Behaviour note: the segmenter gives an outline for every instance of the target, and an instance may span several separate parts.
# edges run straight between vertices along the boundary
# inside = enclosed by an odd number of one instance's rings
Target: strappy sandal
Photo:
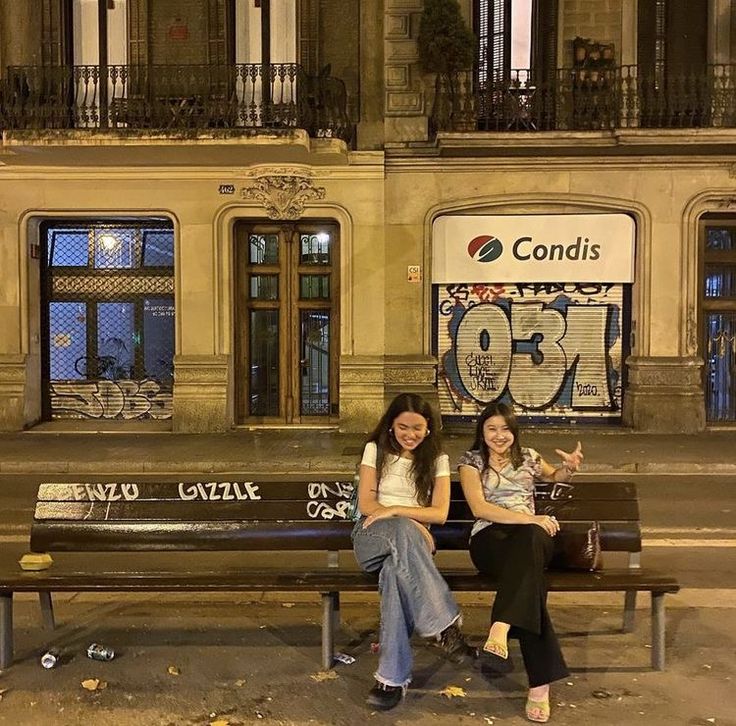
[[[550,717],[550,706],[549,699],[543,700],[534,700],[528,697],[525,708],[526,718],[530,721],[540,723],[545,723],[549,721]]]
[[[489,635],[487,640],[483,647],[483,651],[493,655],[503,660],[508,660],[508,645],[493,638]]]
[[[496,674],[505,674],[510,673],[513,669],[513,664],[509,658],[508,645],[489,636],[480,653],[480,664],[481,670],[489,673],[489,675]]]

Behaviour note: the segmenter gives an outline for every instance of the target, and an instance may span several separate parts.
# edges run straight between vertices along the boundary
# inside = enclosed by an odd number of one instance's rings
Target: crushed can
[[[60,652],[55,649],[50,649],[41,656],[40,662],[43,668],[47,669],[51,669],[55,667],[59,664],[60,660]]]
[[[111,661],[115,656],[115,651],[112,649],[97,643],[92,643],[87,649],[87,657],[94,660],[103,661]]]

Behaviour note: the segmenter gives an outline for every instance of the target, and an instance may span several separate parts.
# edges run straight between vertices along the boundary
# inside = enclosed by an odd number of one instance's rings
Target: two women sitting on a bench
[[[401,701],[411,680],[412,658],[410,639],[413,632],[434,640],[451,662],[460,663],[477,656],[477,651],[467,645],[460,631],[460,612],[453,596],[433,561],[434,543],[429,526],[446,522],[450,501],[450,469],[448,456],[442,452],[438,417],[428,403],[416,394],[401,394],[394,399],[366,443],[360,467],[359,494],[360,518],[352,533],[355,555],[365,572],[378,572],[381,598],[380,650],[376,681],[367,699],[370,706],[388,711]],[[549,719],[549,683],[569,675],[547,612],[543,572],[551,554],[551,542],[559,527],[554,518],[534,514],[533,495],[535,479],[568,481],[583,459],[580,443],[572,454],[557,450],[564,463],[556,469],[544,461],[534,450],[519,447],[518,425],[511,409],[503,404],[490,404],[479,417],[475,443],[459,462],[462,488],[476,519],[470,542],[471,558],[480,571],[491,573],[499,579],[488,638],[481,654],[484,666],[494,670],[509,670],[507,638],[518,637],[530,685],[525,714],[530,721],[545,722]]]

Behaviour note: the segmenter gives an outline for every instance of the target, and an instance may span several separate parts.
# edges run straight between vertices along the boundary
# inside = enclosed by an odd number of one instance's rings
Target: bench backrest
[[[346,519],[354,480],[344,475],[320,476],[261,476],[239,481],[76,483],[43,483],[39,488],[31,534],[31,551],[38,552],[133,551],[166,550],[349,550],[352,522]],[[554,513],[565,526],[585,528],[590,521],[599,521],[602,549],[639,553],[641,542],[637,494],[633,482],[578,482],[573,490],[563,484],[538,486],[537,511]],[[473,518],[458,482],[453,481],[450,513],[446,525],[431,527],[439,549],[454,550],[466,549]]]

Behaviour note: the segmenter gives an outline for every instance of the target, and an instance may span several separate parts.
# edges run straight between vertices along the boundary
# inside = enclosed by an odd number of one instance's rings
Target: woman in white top
[[[429,525],[444,523],[448,515],[450,496],[450,474],[448,457],[441,450],[438,420],[430,405],[418,395],[405,393],[395,398],[368,439],[361,462],[358,499],[361,516],[353,531],[354,550],[358,563],[366,572],[378,572],[381,599],[380,655],[375,684],[366,700],[372,707],[387,710],[397,705],[404,695],[411,679],[412,659],[410,640],[413,631],[424,637],[433,638],[451,661],[459,663],[474,653],[465,643],[458,627],[460,613],[453,596],[433,561],[434,544]]]

